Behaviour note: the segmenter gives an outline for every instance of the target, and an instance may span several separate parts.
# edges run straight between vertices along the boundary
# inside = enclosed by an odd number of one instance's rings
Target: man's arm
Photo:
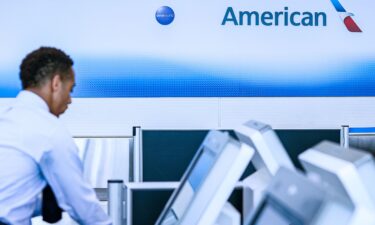
[[[51,187],[54,193],[60,207],[65,211],[75,220],[80,224],[101,225],[112,224],[109,218],[101,207],[94,191],[90,185],[84,181],[82,164],[78,156],[77,148],[71,137],[64,132],[58,131],[53,135],[52,142],[52,149],[45,152],[40,161],[40,167],[47,182]]]
[[[41,216],[41,204],[42,200],[41,196],[38,196],[36,202],[36,206],[34,212],[32,216],[33,217]]]

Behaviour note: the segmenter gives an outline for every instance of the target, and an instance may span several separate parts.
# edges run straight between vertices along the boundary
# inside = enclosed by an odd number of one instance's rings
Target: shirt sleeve
[[[42,202],[41,195],[39,195],[36,200],[36,201],[35,205],[36,203],[35,209],[32,216],[33,217],[41,216],[41,207],[42,203],[41,205]]]
[[[74,220],[80,224],[101,225],[105,225],[112,224],[109,218],[101,207],[93,189],[89,184],[84,181],[83,176],[83,167],[78,155],[78,150],[71,136],[66,132],[58,130],[52,135],[51,142],[51,148],[43,153],[40,162],[40,168],[47,182],[51,187],[57,200],[59,206],[71,216]]]

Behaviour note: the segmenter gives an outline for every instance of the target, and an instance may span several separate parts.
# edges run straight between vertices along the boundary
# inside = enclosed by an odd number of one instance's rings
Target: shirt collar
[[[21,90],[23,91],[20,91],[16,98],[17,100],[24,104],[38,108],[46,111],[49,112],[49,108],[47,104],[41,97],[34,93],[30,91],[26,90]]]

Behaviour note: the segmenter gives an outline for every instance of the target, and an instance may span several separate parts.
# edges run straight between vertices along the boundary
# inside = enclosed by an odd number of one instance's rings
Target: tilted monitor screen
[[[299,219],[295,217],[284,209],[281,206],[274,203],[272,205],[271,201],[266,201],[262,203],[261,208],[257,213],[256,217],[252,222],[252,223],[248,225],[268,225],[272,224],[283,225],[303,225],[303,224]]]
[[[254,224],[257,225],[266,225],[270,224],[285,225],[289,225],[293,224],[281,215],[276,212],[273,208],[269,207],[266,207],[263,212],[258,219],[258,221]]]
[[[184,213],[189,205],[202,182],[205,178],[215,162],[216,154],[212,152],[208,149],[200,149],[198,154],[199,154],[194,164],[187,177],[180,186],[178,195],[174,198],[173,202],[161,225],[170,225],[174,224],[181,219]]]
[[[173,193],[156,223],[156,225],[197,224],[196,225],[213,223],[216,218],[219,214],[233,189],[254,154],[254,150],[250,147],[242,144],[229,137],[229,133],[217,131],[210,131],[200,147],[182,178],[179,186]]]

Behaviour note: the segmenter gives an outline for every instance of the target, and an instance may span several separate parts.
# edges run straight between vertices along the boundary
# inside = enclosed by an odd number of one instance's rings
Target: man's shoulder
[[[68,130],[61,120],[59,119],[55,116],[47,112],[35,112],[34,116],[36,120],[35,126],[40,126],[40,129],[37,130],[39,130],[47,136],[48,136],[53,139],[62,139],[71,138],[71,136]]]
[[[15,104],[8,107],[9,108],[4,108],[0,116],[0,118],[4,119],[5,121],[9,121],[9,124],[18,128],[22,129],[24,134],[27,133],[31,135],[40,135],[48,138],[56,135],[56,133],[69,135],[69,134],[63,123],[55,116],[49,112],[41,109],[28,106],[28,105]]]
[[[30,133],[23,135],[33,139],[34,134],[36,139],[38,139],[45,144],[42,145],[45,146],[44,151],[60,151],[61,149],[64,151],[69,148],[74,148],[74,142],[72,137],[70,133],[63,123],[56,117],[51,114],[46,116],[42,111],[39,115],[37,112],[34,116],[36,120],[35,126],[39,126],[36,130],[35,127],[28,126]]]
[[[25,125],[27,124],[30,128],[31,129],[36,129],[42,132],[45,131],[48,135],[52,132],[57,129],[62,129],[62,125],[60,121],[56,117],[49,113],[44,111],[39,111],[31,110],[27,113],[30,116],[24,115],[27,119],[24,121]]]

